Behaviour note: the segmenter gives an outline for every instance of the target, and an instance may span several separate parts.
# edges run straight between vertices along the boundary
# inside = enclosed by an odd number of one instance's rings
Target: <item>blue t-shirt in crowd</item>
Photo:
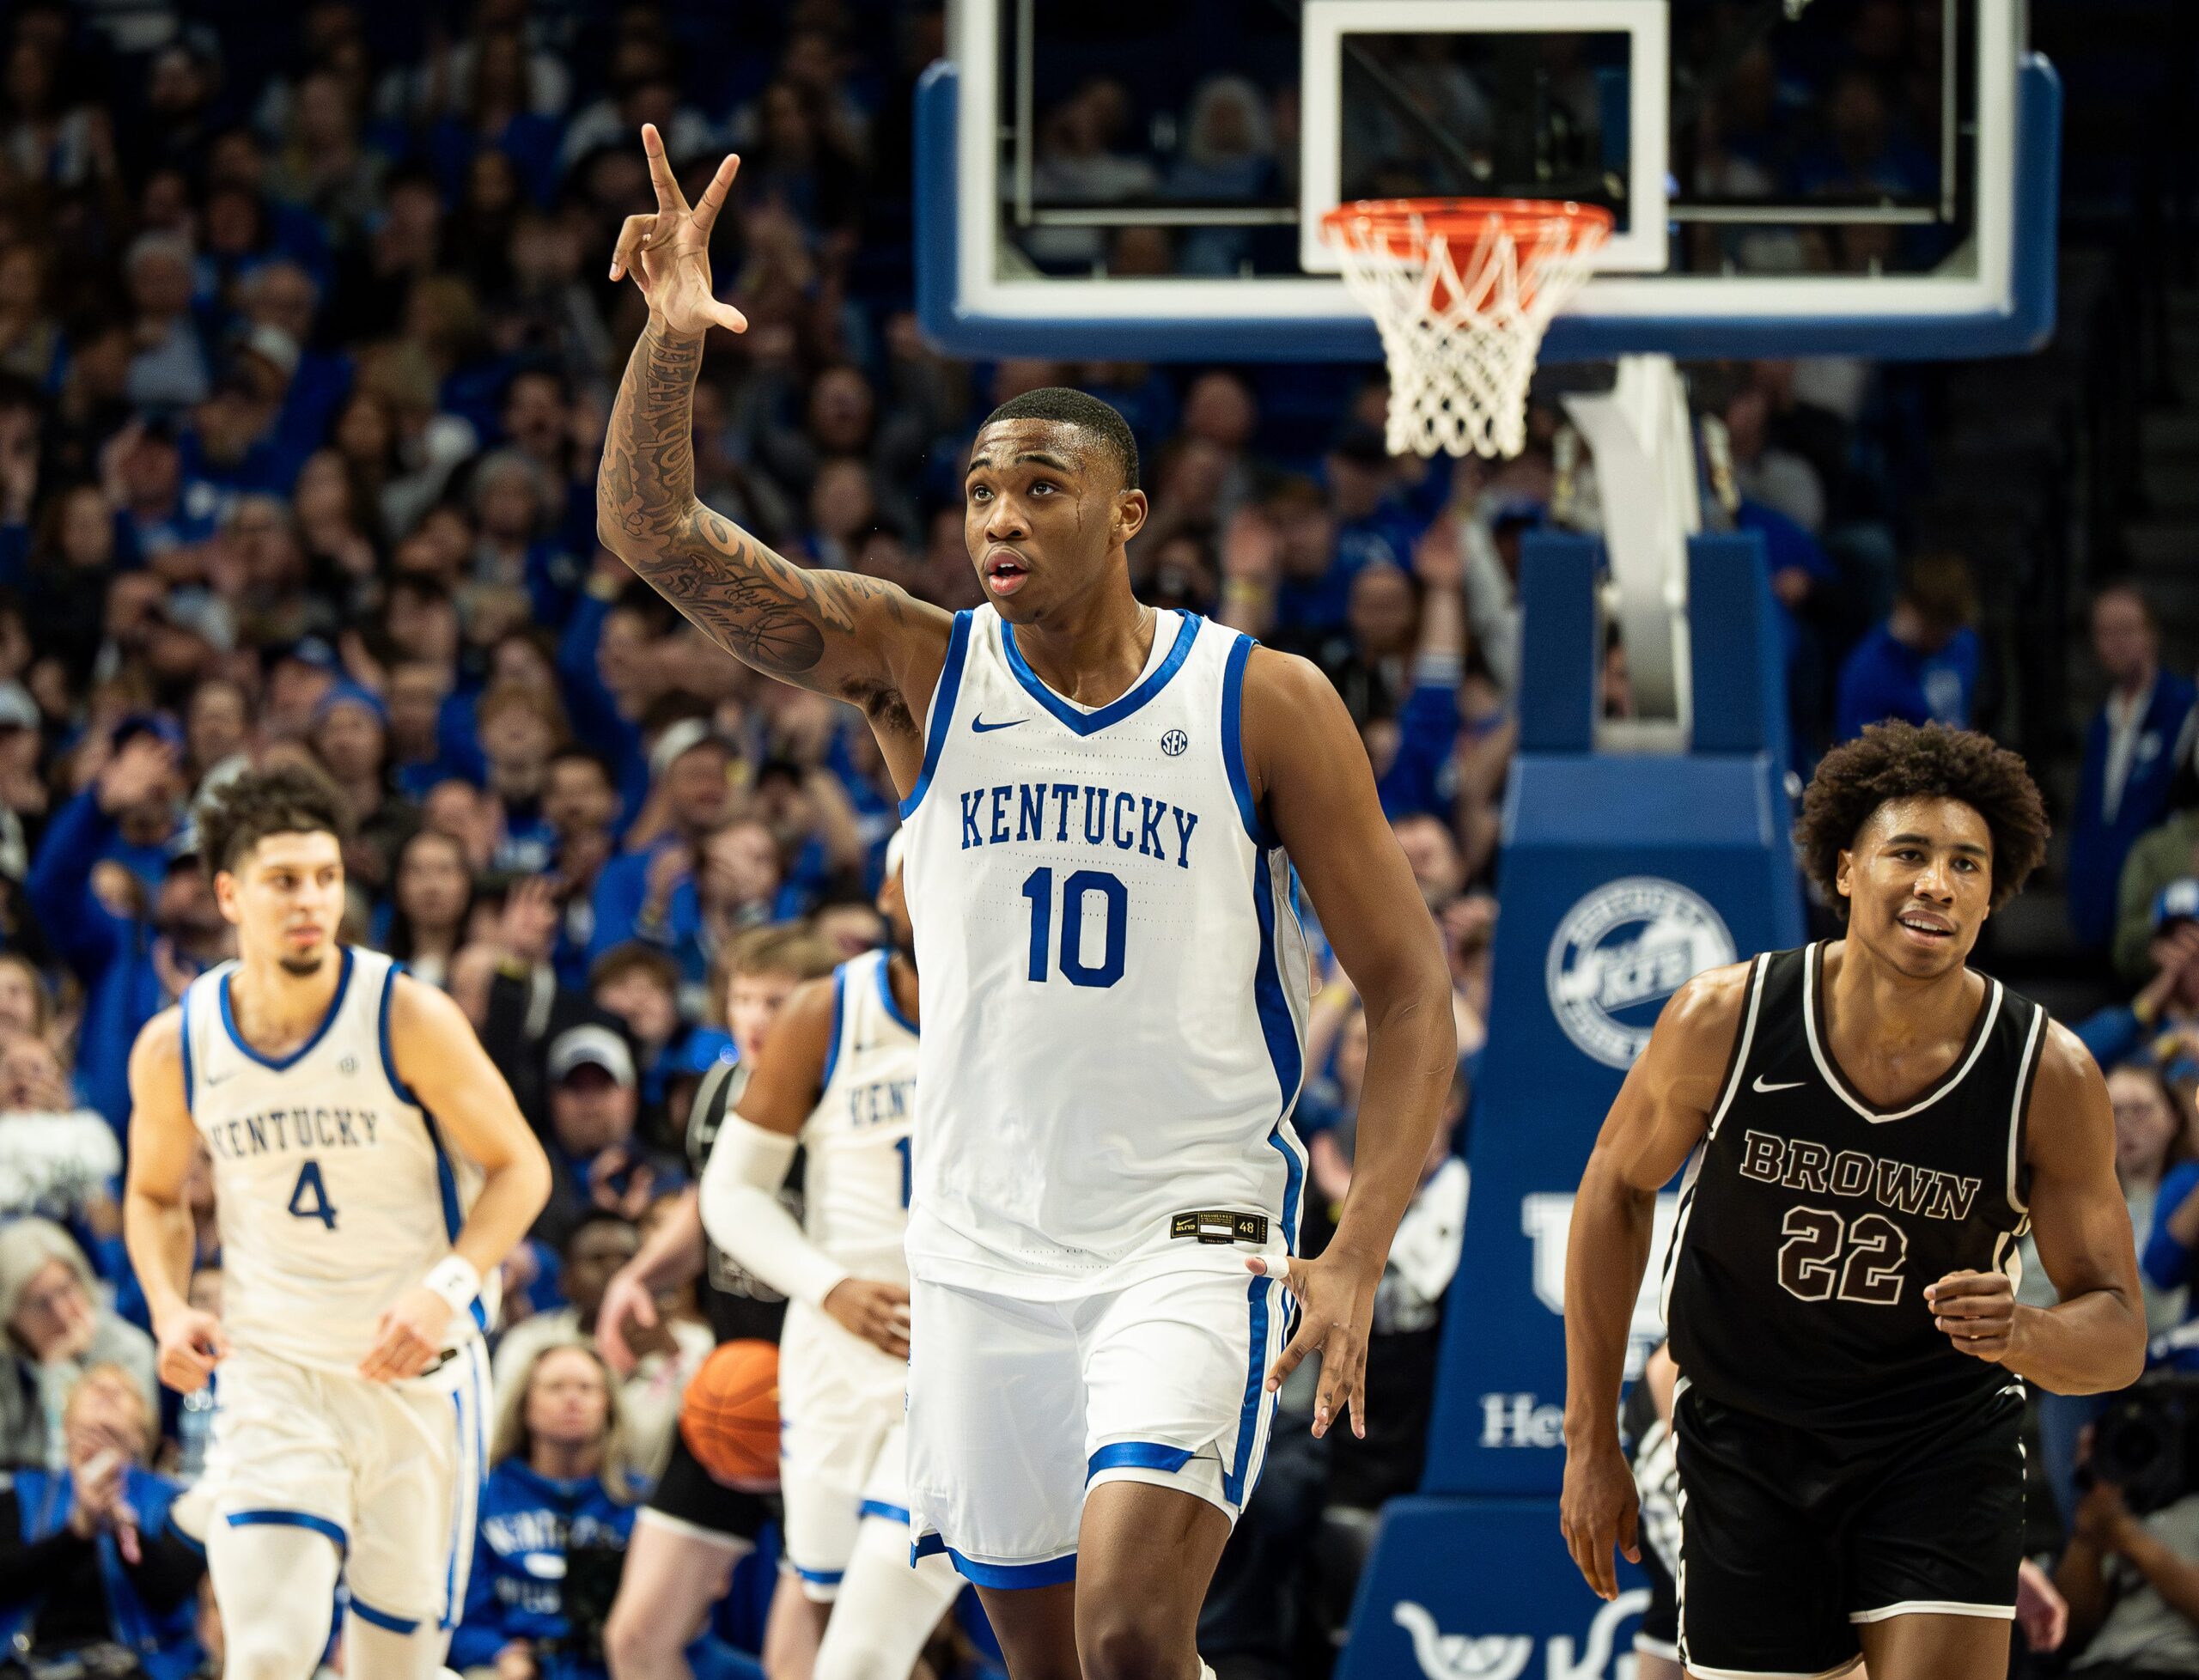
[[[2071,823],[2068,881],[2068,915],[2080,945],[2094,951],[2106,946],[2114,932],[2121,868],[2137,837],[2164,819],[2178,768],[2177,748],[2199,696],[2191,682],[2171,672],[2158,672],[2136,724],[2129,759],[2114,807],[2109,807],[2107,781],[2112,733],[2106,706],[2096,712],[2087,729],[2078,796]]]
[[[1963,728],[1970,725],[1980,664],[1980,643],[1975,632],[1964,626],[1936,652],[1924,653],[1897,641],[1883,624],[1862,637],[1840,671],[1836,737],[1841,740],[1855,739],[1867,724],[1896,718],[1919,726],[1934,721]]]

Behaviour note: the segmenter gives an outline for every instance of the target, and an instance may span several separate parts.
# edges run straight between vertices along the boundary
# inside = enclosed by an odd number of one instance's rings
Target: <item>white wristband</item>
[[[445,1300],[454,1313],[463,1314],[478,1300],[482,1281],[479,1274],[465,1257],[454,1253],[436,1264],[423,1280],[423,1285]]]

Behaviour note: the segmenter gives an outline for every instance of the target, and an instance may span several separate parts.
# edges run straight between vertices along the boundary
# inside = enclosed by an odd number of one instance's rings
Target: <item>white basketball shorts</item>
[[[1284,1343],[1286,1296],[1277,1281],[1245,1272],[1239,1252],[1221,1250],[1219,1263],[1198,1263],[1061,1301],[1033,1301],[942,1284],[912,1283],[908,1451],[910,1506],[917,1554],[946,1550],[962,1575],[985,1587],[1032,1587],[1072,1580],[1083,1499],[1089,1487],[1123,1479],[1179,1489],[1216,1506],[1234,1522],[1258,1477],[1274,1406],[1264,1381]]]
[[[382,1385],[241,1350],[219,1367],[212,1439],[202,1489],[208,1524],[286,1525],[320,1533],[337,1544],[353,1610],[370,1623],[399,1633],[454,1625],[464,1606],[490,1428],[491,1391],[488,1357],[478,1339],[460,1349],[437,1371],[406,1383]]]
[[[794,1302],[788,1310],[780,1342],[781,1480],[786,1558],[812,1601],[831,1602],[854,1554],[858,1530],[867,1517],[907,1527],[905,1430],[907,1364],[848,1330],[824,1312]]]

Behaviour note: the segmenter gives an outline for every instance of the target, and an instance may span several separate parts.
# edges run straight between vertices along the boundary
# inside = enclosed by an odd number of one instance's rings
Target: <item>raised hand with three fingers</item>
[[[729,153],[721,162],[697,204],[691,208],[673,172],[655,125],[643,125],[641,132],[658,207],[655,213],[629,216],[622,227],[608,274],[614,282],[630,273],[649,303],[652,315],[667,330],[682,336],[698,334],[715,326],[735,332],[745,332],[748,323],[743,313],[715,297],[708,255],[709,237],[729,193],[740,160]]]

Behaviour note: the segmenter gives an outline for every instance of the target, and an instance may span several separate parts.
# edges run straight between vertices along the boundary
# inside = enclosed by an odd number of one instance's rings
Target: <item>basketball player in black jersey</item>
[[[1624,1354],[1658,1190],[1689,1164],[1664,1288],[1678,1379],[1673,1409],[1682,1502],[1679,1653],[1699,1680],[1835,1676],[1867,1657],[1872,1680],[1999,1680],[2006,1674],[2021,1544],[2021,1381],[2073,1394],[2124,1387],[2142,1370],[2145,1334],[2131,1232],[2113,1169],[2112,1117],[2102,1077],[2075,1037],[1965,963],[1985,916],[2011,899],[2043,853],[2048,828],[2021,759],[1976,733],[1885,723],[1827,755],[1808,791],[1797,834],[1811,874],[1848,916],[1845,938],[1705,972],[1674,995],[1602,1128],[1576,1197],[1565,1280],[1569,1377],[1562,1526],[1575,1562],[1601,1597],[1615,1596],[1614,1543],[1636,1559],[1636,1494],[1616,1425]],[[2028,1224],[2061,1304],[2047,1310],[2015,1303],[2015,1246]]]

